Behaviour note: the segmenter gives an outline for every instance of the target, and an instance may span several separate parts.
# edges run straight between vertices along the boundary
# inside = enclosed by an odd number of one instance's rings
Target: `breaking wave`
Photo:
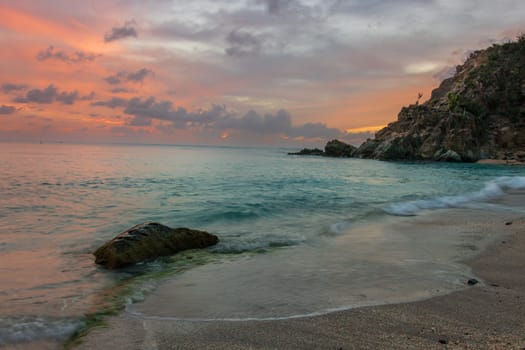
[[[19,318],[0,318],[0,346],[5,346],[10,344],[25,343],[40,339],[64,340],[83,325],[82,321],[71,319],[51,319],[40,317],[21,317]]]
[[[513,177],[506,176],[497,178],[487,183],[481,190],[474,192],[452,196],[445,196],[429,199],[417,200],[390,204],[383,209],[387,214],[399,216],[412,216],[423,210],[449,208],[459,207],[470,203],[481,202],[485,202],[505,195],[507,191],[525,189],[525,177],[521,176]]]

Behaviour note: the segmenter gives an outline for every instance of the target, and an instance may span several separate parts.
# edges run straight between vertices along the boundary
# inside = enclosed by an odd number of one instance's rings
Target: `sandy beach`
[[[212,321],[204,322],[145,319],[124,313],[108,320],[109,326],[92,330],[76,349],[318,349],[525,349],[525,278],[522,272],[525,265],[525,218],[518,212],[492,216],[471,218],[462,220],[460,215],[446,217],[461,226],[462,230],[478,230],[485,233],[502,233],[486,250],[465,262],[481,282],[470,287],[465,280],[466,289],[416,302],[358,308],[312,317],[270,321]],[[504,198],[503,204],[515,207],[523,207],[524,194],[514,194]],[[422,218],[408,218],[418,223]],[[447,214],[446,210],[431,215]],[[429,226],[429,221],[425,220],[421,222]]]

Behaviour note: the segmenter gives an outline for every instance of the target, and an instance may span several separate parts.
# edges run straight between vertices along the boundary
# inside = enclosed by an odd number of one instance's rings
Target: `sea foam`
[[[390,204],[383,209],[387,214],[399,216],[412,216],[423,210],[450,208],[463,206],[475,202],[483,202],[503,196],[510,190],[516,190],[525,189],[525,177],[521,176],[511,177],[506,176],[504,177],[499,177],[487,183],[479,191],[451,196],[444,196],[428,199],[417,200]]]
[[[80,328],[83,324],[80,320],[70,319],[50,319],[42,317],[20,317],[18,318],[0,318],[0,346],[34,341],[40,339],[51,339],[60,341],[68,337],[75,331]]]

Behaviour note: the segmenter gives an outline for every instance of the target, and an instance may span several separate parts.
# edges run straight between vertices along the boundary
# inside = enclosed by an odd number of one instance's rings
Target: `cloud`
[[[119,77],[120,73],[116,73],[118,74],[114,75],[104,78],[105,81],[110,84],[120,84],[122,81],[121,77]]]
[[[101,55],[99,55],[92,53],[88,53],[81,51],[76,51],[71,53],[67,53],[64,51],[55,51],[54,46],[49,46],[48,48],[39,52],[36,57],[40,61],[44,61],[48,60],[53,59],[68,63],[91,62]]]
[[[1,88],[4,93],[9,93],[15,91],[22,91],[28,88],[29,87],[25,84],[3,83],[5,84],[2,84]]]
[[[390,1],[378,0],[356,1],[337,0],[332,6],[332,11],[333,11],[362,16],[369,15],[375,15],[389,13],[403,9],[419,6],[427,6],[431,8],[438,5],[438,0],[402,0]]]
[[[138,37],[137,31],[134,26],[136,25],[135,20],[127,21],[122,27],[113,27],[110,32],[105,34],[104,39],[105,42],[110,42],[123,39],[130,37]]]
[[[17,108],[13,106],[3,105],[1,105],[0,108],[0,115],[6,115],[14,113],[17,111]]]
[[[22,103],[32,103],[45,104],[49,104],[54,102],[58,93],[57,89],[54,85],[50,85],[44,89],[32,89],[26,93],[25,97],[18,97],[14,99],[15,102]]]
[[[280,134],[278,133],[289,134],[293,130],[291,116],[286,110],[280,110],[273,114],[269,114],[261,115],[255,111],[251,110],[239,118],[231,115],[226,115],[225,117],[218,119],[215,126],[221,130],[233,129],[238,130],[261,133],[262,134]]]
[[[127,74],[126,79],[127,81],[138,82],[142,83],[145,78],[150,75],[153,75],[153,71],[145,68],[143,68],[135,72],[131,72]]]
[[[127,99],[116,97],[114,97],[109,100],[105,101],[97,101],[90,104],[93,106],[102,106],[110,108],[125,107],[126,107],[128,103]]]
[[[265,5],[266,9],[269,14],[278,14],[282,11],[287,9],[293,1],[294,0],[258,0],[257,3],[261,3]]]
[[[108,83],[114,85],[124,83],[124,82],[143,83],[145,78],[149,76],[153,76],[155,74],[151,69],[143,68],[137,71],[131,72],[121,71],[113,75],[109,76],[103,79]]]
[[[267,12],[271,14],[278,14],[283,5],[287,6],[285,5],[290,1],[288,0],[263,0],[257,2],[262,3],[266,5],[267,11]]]
[[[200,109],[189,111],[182,107],[175,107],[171,101],[157,101],[155,97],[151,96],[147,98],[135,97],[128,100],[116,97],[106,101],[98,101],[91,104],[95,106],[103,106],[111,108],[124,108],[123,113],[133,117],[127,121],[127,125],[140,127],[153,125],[153,119],[171,122],[172,127],[180,129],[195,128],[204,128],[218,132],[234,130],[256,135],[281,135],[293,138],[300,137],[308,139],[315,138],[325,139],[345,136],[346,133],[338,129],[328,127],[323,123],[308,123],[296,126],[292,125],[292,118],[289,112],[281,109],[273,113],[260,114],[252,110],[240,116],[234,112],[229,110],[223,105],[213,105],[208,109]]]
[[[67,92],[63,92],[59,94],[55,97],[56,100],[63,103],[63,104],[72,105],[78,98],[78,91],[74,90],[76,91]]]
[[[56,101],[66,105],[70,105],[74,104],[77,100],[91,100],[95,97],[95,93],[91,92],[90,94],[85,96],[81,96],[77,90],[71,91],[67,91],[59,92],[58,88],[51,84],[44,89],[33,89],[27,92],[25,96],[20,96],[16,97],[13,101],[19,103],[29,103],[46,104],[50,104]]]
[[[340,130],[335,128],[331,128],[327,127],[325,123],[306,123],[306,124],[291,128],[290,136],[297,137],[312,138],[316,138],[320,137],[325,138],[334,138],[341,137],[344,133]]]
[[[264,39],[260,36],[253,34],[249,32],[237,29],[230,32],[226,37],[226,41],[230,46],[225,49],[226,54],[230,56],[239,56],[254,55],[259,54],[264,43]]]
[[[117,87],[110,90],[112,91],[110,92],[115,93],[130,93],[135,92],[135,90],[126,88],[124,87]]]

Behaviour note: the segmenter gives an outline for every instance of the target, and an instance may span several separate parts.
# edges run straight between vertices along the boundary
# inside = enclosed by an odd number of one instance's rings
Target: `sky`
[[[395,120],[401,107],[415,102],[420,92],[424,99],[474,50],[513,39],[525,30],[525,1],[519,0],[198,0],[191,1],[165,0],[0,0],[0,141],[40,141],[231,145],[322,146],[329,139],[337,138],[357,145],[383,126]]]

